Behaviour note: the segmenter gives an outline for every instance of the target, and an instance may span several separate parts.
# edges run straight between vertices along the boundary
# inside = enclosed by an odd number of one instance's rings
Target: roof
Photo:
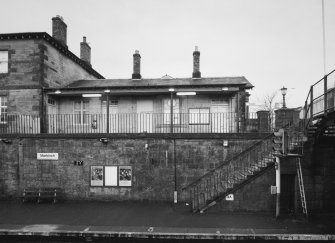
[[[95,76],[100,79],[104,79],[104,77],[95,70],[88,64],[84,61],[78,57],[67,48],[63,45],[57,40],[45,32],[27,32],[25,33],[14,33],[0,34],[0,41],[3,40],[15,40],[36,39],[42,39],[46,41],[66,56],[71,59],[79,65],[89,73]]]
[[[135,87],[142,88],[146,87],[147,88],[177,87],[208,87],[231,86],[235,86],[244,87],[245,89],[249,89],[254,87],[246,78],[242,76],[243,77],[215,77],[194,79],[190,78],[183,78],[161,79],[162,78],[154,79],[114,79],[92,80],[79,80],[75,81],[64,87],[65,88],[81,89],[94,88],[103,88],[107,87],[120,88]]]

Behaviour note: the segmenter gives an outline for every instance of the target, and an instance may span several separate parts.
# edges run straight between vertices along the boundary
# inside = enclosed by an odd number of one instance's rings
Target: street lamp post
[[[287,88],[285,88],[284,86],[280,89],[283,97],[283,104],[282,108],[288,108],[286,107],[285,96],[287,92]]]

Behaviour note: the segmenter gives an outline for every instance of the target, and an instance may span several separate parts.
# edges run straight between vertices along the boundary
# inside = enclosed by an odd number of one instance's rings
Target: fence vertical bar
[[[313,84],[310,89],[310,119],[314,118],[313,117]]]
[[[327,92],[328,88],[327,90],[327,75],[325,75],[324,78],[324,114],[326,117],[328,108],[327,105],[328,101],[327,96],[328,98]]]

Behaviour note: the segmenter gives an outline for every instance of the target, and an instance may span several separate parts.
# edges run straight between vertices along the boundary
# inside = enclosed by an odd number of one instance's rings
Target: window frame
[[[90,100],[75,100],[73,103],[73,111],[74,121],[74,125],[82,125],[80,126],[89,125],[90,123],[88,118],[85,124],[85,115],[84,112],[87,112],[86,116],[87,115],[89,115],[89,109],[88,107],[90,102],[88,101]],[[76,103],[80,103],[80,108],[78,109],[76,109]],[[84,103],[87,103],[87,108],[84,109]],[[79,119],[76,117],[77,115],[76,111],[77,112],[79,112]],[[81,121],[79,122],[79,124],[77,120]],[[87,118],[90,117],[88,116],[87,116]]]
[[[163,124],[166,125],[170,125],[171,123],[170,119],[171,115],[171,109],[170,105],[171,99],[169,98],[165,98],[162,100],[163,110]],[[180,117],[181,119],[180,108],[180,99],[178,98],[173,98],[173,125],[179,125],[181,124]],[[167,108],[167,109],[164,108],[168,107]]]
[[[193,108],[189,108],[188,111],[189,125],[210,125],[210,107],[191,107]],[[204,121],[201,120],[203,120],[202,117],[192,117],[192,114],[206,114],[205,118],[208,118]],[[198,110],[198,113],[193,113],[189,112],[192,110]],[[200,111],[202,110],[206,110],[209,112],[205,113],[201,113]],[[196,121],[191,121],[194,120],[195,120],[196,118]]]
[[[8,114],[8,97],[4,95],[0,95],[0,124],[7,124]],[[3,118],[4,116],[4,120]]]
[[[9,50],[5,49],[0,49],[0,54],[1,52],[5,52],[8,54],[4,56],[6,56],[6,60],[4,61],[1,60],[1,53],[0,56],[0,75],[3,74],[8,74],[9,72]],[[4,66],[7,68],[3,71],[1,70],[1,66],[2,64],[6,64]]]

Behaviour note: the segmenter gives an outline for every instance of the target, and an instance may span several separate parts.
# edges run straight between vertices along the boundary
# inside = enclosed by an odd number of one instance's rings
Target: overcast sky
[[[107,78],[131,78],[132,70],[132,54],[139,49],[142,58],[141,73],[143,78],[159,78],[166,74],[176,78],[181,77],[190,77],[192,73],[192,54],[194,46],[198,46],[201,53],[200,62],[200,70],[203,77],[244,76],[255,86],[252,91],[251,102],[258,103],[267,94],[278,91],[277,101],[281,100],[279,89],[284,86],[288,88],[287,107],[302,107],[310,86],[324,75],[322,27],[322,0],[97,0],[10,0],[1,0],[0,33],[33,32],[47,32],[52,35],[51,18],[60,14],[68,26],[67,39],[69,49],[79,56],[80,42],[85,35],[92,49],[92,67]],[[324,0],[325,5],[326,47],[326,70],[330,73],[335,67],[335,0]],[[334,76],[330,83],[335,83]]]

